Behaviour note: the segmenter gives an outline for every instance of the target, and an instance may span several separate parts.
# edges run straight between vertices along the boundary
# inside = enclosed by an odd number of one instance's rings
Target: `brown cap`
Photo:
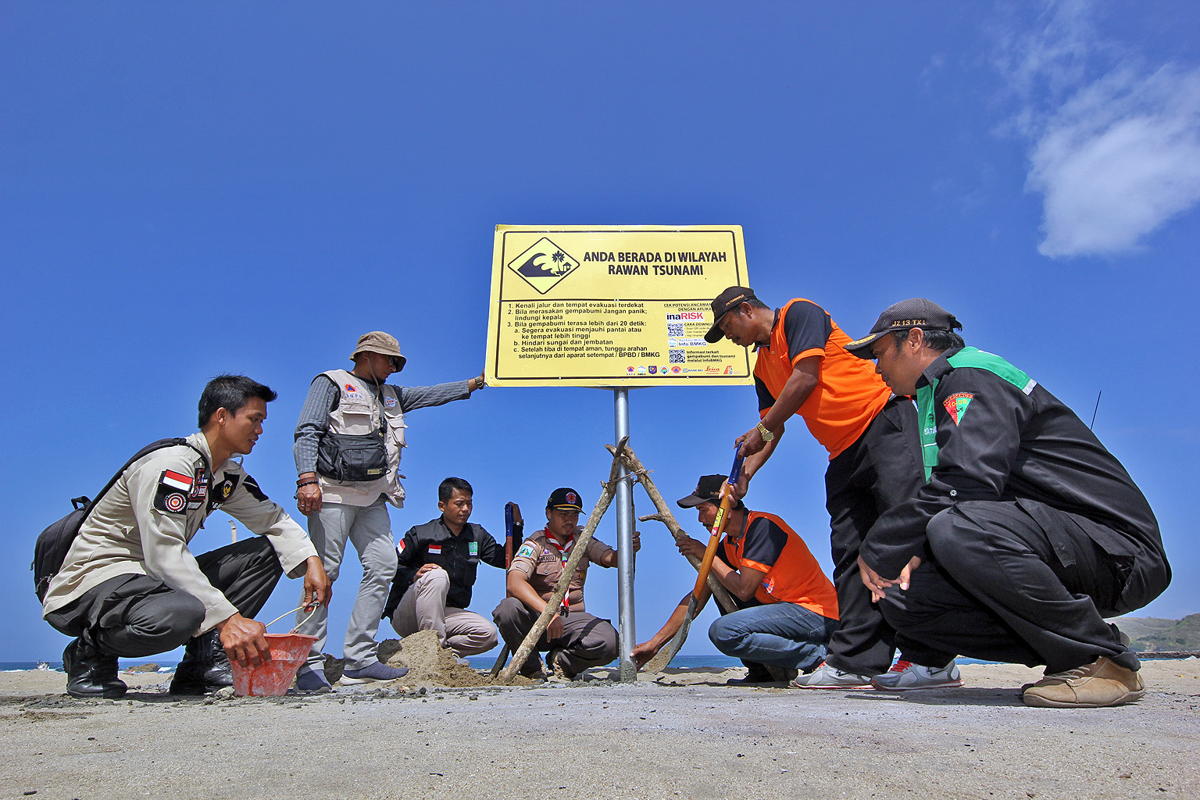
[[[705,336],[706,341],[713,343],[720,341],[724,335],[719,326],[719,322],[724,315],[742,303],[748,300],[758,300],[753,290],[747,287],[731,286],[719,294],[711,303],[714,317],[712,326]]]
[[[396,371],[402,369],[407,359],[402,355],[398,341],[394,336],[382,331],[371,331],[360,336],[350,357],[351,361],[361,352],[372,352],[398,359],[399,365]]]

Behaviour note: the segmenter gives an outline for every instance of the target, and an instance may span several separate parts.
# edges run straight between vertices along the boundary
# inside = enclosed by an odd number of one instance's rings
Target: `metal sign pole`
[[[619,470],[615,501],[617,518],[618,580],[618,623],[620,659],[619,678],[620,682],[632,682],[637,680],[637,667],[629,656],[636,643],[634,617],[634,589],[635,556],[632,543],[634,524],[632,491],[625,467],[621,463]],[[629,433],[628,389],[618,387],[614,392],[615,438],[618,442]]]

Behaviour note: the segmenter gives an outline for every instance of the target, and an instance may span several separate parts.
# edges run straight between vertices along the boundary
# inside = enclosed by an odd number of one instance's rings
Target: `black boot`
[[[117,699],[125,695],[128,686],[117,677],[118,664],[117,657],[102,654],[90,645],[77,638],[68,645],[63,654],[64,670],[68,677],[66,689],[68,694],[77,698],[99,698]]]
[[[233,684],[231,665],[218,637],[217,632],[213,630],[192,639],[187,643],[183,660],[177,666],[169,690],[172,695],[201,695]]]

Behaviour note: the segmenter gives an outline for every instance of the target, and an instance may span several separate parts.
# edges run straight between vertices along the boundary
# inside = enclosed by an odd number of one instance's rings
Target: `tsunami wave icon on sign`
[[[580,262],[546,237],[542,237],[534,244],[508,263],[506,267],[516,273],[538,292],[544,294],[572,273],[580,266]]]

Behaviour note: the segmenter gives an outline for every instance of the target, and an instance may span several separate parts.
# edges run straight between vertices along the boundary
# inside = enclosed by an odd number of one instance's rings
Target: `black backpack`
[[[36,540],[31,568],[34,574],[35,591],[39,601],[43,600],[52,578],[59,570],[85,519],[98,502],[112,487],[131,464],[153,451],[172,446],[185,445],[191,446],[185,439],[175,437],[158,440],[140,449],[117,471],[92,501],[84,495],[70,500],[73,510],[44,529]]]

